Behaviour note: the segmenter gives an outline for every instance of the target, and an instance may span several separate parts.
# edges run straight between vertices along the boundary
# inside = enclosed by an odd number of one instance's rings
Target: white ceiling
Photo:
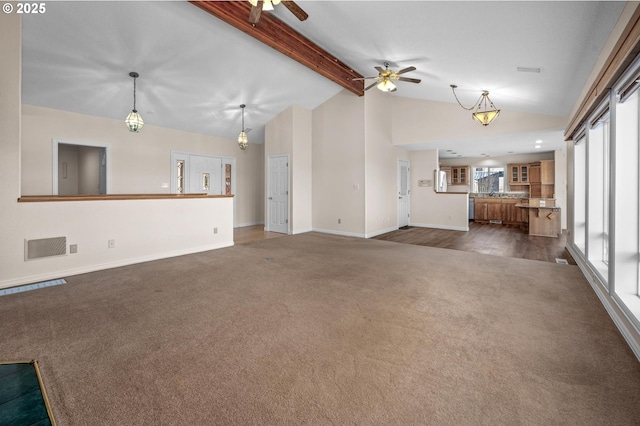
[[[133,105],[133,82],[128,72],[138,71],[137,108],[147,124],[236,139],[241,128],[239,104],[246,103],[245,120],[251,142],[264,141],[264,125],[293,103],[313,110],[343,88],[184,1],[72,2],[47,2],[46,14],[23,16],[23,103],[124,120]],[[417,67],[408,77],[423,79],[421,84],[398,83],[398,91],[388,95],[455,103],[449,84],[457,84],[460,101],[469,107],[483,90],[489,90],[494,103],[506,114],[510,110],[568,116],[624,6],[624,2],[601,1],[496,1],[297,1],[310,17],[301,23],[280,4],[273,13],[363,75],[376,75],[374,67],[390,61],[392,68]],[[561,148],[561,128],[554,133],[513,135],[487,142],[495,145],[485,150],[490,155],[506,154],[502,146],[509,140],[508,150],[516,153],[533,152],[533,139],[554,139],[545,149]],[[465,151],[471,140],[453,140],[437,146],[446,158],[446,148],[465,156],[473,154]],[[541,73],[518,73],[516,67],[540,67]]]

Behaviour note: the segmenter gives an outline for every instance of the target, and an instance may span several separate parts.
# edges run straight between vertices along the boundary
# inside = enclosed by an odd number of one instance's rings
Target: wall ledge
[[[76,201],[93,201],[116,200],[146,200],[169,199],[217,198],[233,198],[235,195],[209,195],[205,193],[198,193],[196,194],[111,194],[81,195],[44,195],[22,196],[17,199],[18,203],[33,202],[53,202]]]

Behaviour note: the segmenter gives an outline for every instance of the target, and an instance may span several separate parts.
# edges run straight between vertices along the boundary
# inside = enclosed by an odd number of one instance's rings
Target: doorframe
[[[237,162],[236,157],[198,153],[175,150],[171,150],[170,159],[170,193],[175,194],[177,193],[177,188],[176,184],[177,176],[175,166],[176,160],[185,160],[185,173],[184,180],[185,193],[189,186],[190,157],[193,156],[220,158],[221,160],[221,179],[224,179],[224,164],[232,164],[231,179],[231,192],[233,196],[233,226],[236,227],[236,218],[237,182],[236,184],[237,174],[236,168]],[[224,192],[224,181],[221,184],[221,191]]]
[[[397,207],[397,219],[396,226],[399,230],[400,226],[400,216],[401,204],[399,196],[400,195],[401,179],[401,163],[406,163],[407,169],[407,194],[408,198],[407,205],[407,210],[410,215],[411,197],[411,183],[410,160],[404,159],[398,159],[397,164],[397,192],[396,196],[398,196]],[[410,216],[408,216],[407,225],[410,225]]]
[[[269,191],[271,187],[271,158],[286,157],[287,165],[287,235],[291,235],[291,200],[290,163],[290,154],[278,154],[276,155],[271,155],[267,156],[267,172],[265,196],[265,212],[266,210],[265,218],[266,218],[264,230],[270,232],[269,226],[270,222],[270,212],[268,200],[269,195]]]
[[[58,195],[58,160],[59,144],[82,146],[101,148],[105,148],[106,166],[106,194],[111,194],[111,148],[109,144],[90,143],[86,142],[70,141],[52,138],[52,195]]]

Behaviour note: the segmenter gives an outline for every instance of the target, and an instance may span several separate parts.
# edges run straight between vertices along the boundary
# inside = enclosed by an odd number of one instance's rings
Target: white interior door
[[[401,228],[409,225],[410,208],[410,169],[408,160],[398,160],[398,227]]]
[[[289,176],[288,165],[288,156],[273,156],[268,159],[269,176],[267,205],[268,219],[268,227],[267,231],[273,232],[288,233],[288,180]]]
[[[205,193],[218,195],[222,193],[222,159],[218,157],[195,155],[189,155],[189,193]]]

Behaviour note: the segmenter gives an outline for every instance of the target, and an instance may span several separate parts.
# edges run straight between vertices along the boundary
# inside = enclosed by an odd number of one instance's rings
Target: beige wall
[[[312,185],[313,189],[313,226],[314,230],[363,237],[366,231],[365,214],[365,148],[364,99],[343,90],[313,111]]]
[[[404,150],[394,147],[392,139],[392,126],[388,111],[389,95],[377,90],[367,91],[364,98],[365,106],[364,122],[365,126],[365,184],[366,206],[366,237],[370,237],[395,230],[398,226],[398,159],[409,159],[409,154]]]
[[[289,155],[289,233],[294,234],[311,231],[312,225],[312,112],[302,107],[293,105],[279,114],[267,124],[265,131],[265,156],[264,160],[265,170],[264,180],[266,194],[268,182],[268,160],[270,156],[279,155]],[[266,202],[265,204],[265,221],[268,215]]]
[[[468,231],[468,194],[436,193],[433,186],[418,186],[418,180],[434,180],[434,172],[438,167],[438,151],[433,149],[428,151],[415,151],[410,153],[411,171],[411,196],[410,225],[417,226]]]
[[[456,139],[478,138],[478,124],[472,120],[468,111],[464,111],[456,104],[397,97],[393,97],[391,112],[393,127],[393,141],[395,145],[416,144],[433,141],[444,141]],[[568,118],[527,113],[511,110],[502,112],[499,119],[501,125],[489,126],[482,129],[483,137],[487,137],[539,130],[564,129]]]
[[[293,162],[292,169],[295,179],[292,183],[292,208],[291,212],[292,224],[292,234],[307,232],[312,230],[312,199],[313,195],[312,186],[312,111],[299,106],[293,106],[294,121],[293,134],[293,153],[292,158]]]
[[[122,121],[27,105],[22,105],[22,195],[39,195],[52,194],[52,139],[69,142],[109,146],[110,152],[111,194],[155,193],[169,193],[170,189],[161,186],[170,183],[170,158],[172,150],[201,154],[236,158],[236,225],[264,223],[262,191],[264,145],[251,144],[246,151],[240,150],[234,140],[146,125],[140,133],[129,133]]]

